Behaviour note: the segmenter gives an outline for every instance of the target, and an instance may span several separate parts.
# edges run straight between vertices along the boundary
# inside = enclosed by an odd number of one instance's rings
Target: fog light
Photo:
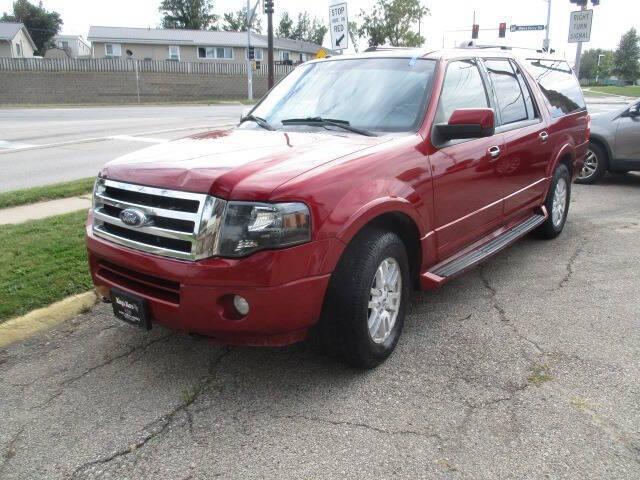
[[[249,313],[249,308],[250,310],[249,304],[247,300],[241,296],[237,295],[234,295],[233,300],[233,304],[235,308],[240,315],[245,316]]]

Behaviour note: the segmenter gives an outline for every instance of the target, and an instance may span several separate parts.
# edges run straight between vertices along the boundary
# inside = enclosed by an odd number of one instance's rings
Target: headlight
[[[305,204],[297,203],[284,203],[274,204],[243,202],[228,202],[224,218],[219,247],[219,255],[223,257],[242,257],[259,250],[287,247],[310,241],[311,234],[310,217],[309,211]]]

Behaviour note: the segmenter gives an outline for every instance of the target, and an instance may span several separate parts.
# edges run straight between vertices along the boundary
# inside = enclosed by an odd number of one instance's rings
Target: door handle
[[[549,136],[549,134],[545,131],[544,131],[539,134],[539,137],[542,142],[546,142],[548,140]]]
[[[501,150],[498,146],[493,146],[488,149],[488,153],[492,159],[496,159],[500,156]]]

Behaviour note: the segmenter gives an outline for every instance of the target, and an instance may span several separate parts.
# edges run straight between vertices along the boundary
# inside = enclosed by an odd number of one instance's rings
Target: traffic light
[[[479,35],[479,26],[478,24],[474,24],[472,28],[472,39],[478,39]]]
[[[255,47],[251,46],[250,46],[248,50],[248,54],[249,60],[254,60],[255,58]]]
[[[593,6],[598,6],[600,4],[600,0],[591,0]]]
[[[588,0],[570,0],[570,3],[573,3],[579,6],[586,6],[588,2]]]
[[[264,0],[264,13],[267,14],[273,14],[274,12],[274,0]]]
[[[506,27],[507,27],[506,23],[500,23],[499,26],[499,38],[505,38],[506,36]]]

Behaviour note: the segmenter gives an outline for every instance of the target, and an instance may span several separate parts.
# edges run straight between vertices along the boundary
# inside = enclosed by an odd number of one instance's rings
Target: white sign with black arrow
[[[331,35],[332,47],[333,50],[343,50],[348,49],[349,45],[348,14],[347,2],[332,4],[329,8],[329,22]]]

